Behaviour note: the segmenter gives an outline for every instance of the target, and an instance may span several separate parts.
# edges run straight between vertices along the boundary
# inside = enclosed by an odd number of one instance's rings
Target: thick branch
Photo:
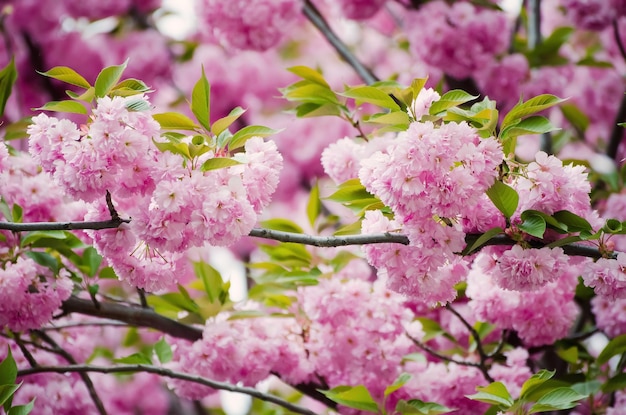
[[[307,18],[321,33],[335,49],[338,53],[355,71],[364,82],[369,85],[378,81],[378,78],[373,74],[371,70],[361,63],[349,49],[345,43],[341,40],[331,28],[320,12],[310,0],[304,0],[303,13]]]
[[[366,235],[320,236],[280,231],[262,228],[254,228],[248,236],[273,240],[281,242],[288,242],[320,247],[332,247],[386,243],[397,243],[409,246],[409,240],[407,236],[395,233],[372,234]],[[0,230],[21,231],[68,230],[91,229],[104,229],[115,228],[124,223],[130,222],[130,220],[121,219],[117,221],[113,220],[98,222],[44,222],[22,223],[0,222]],[[576,244],[571,244],[561,247],[567,255],[588,257],[596,259],[602,257],[600,251],[593,247]],[[483,246],[489,246],[498,245],[511,246],[517,243],[504,235],[498,235],[486,242]],[[483,234],[467,234],[465,240],[467,245],[471,245]],[[546,244],[538,242],[531,242],[532,247],[539,248]]]
[[[42,222],[24,223],[0,222],[0,230],[7,230],[15,232],[40,231],[65,230],[84,230],[88,229],[93,230],[97,230],[117,228],[124,223],[130,223],[130,219],[122,219],[118,218],[105,221],[68,222]]]
[[[102,318],[106,318],[121,321],[134,326],[154,328],[162,332],[177,338],[185,339],[193,342],[202,338],[202,330],[197,328],[180,323],[158,314],[151,309],[145,308],[127,306],[113,303],[101,302],[96,305],[90,300],[83,299],[73,296],[63,302],[62,309],[64,313],[78,313]]]
[[[303,407],[291,403],[276,396],[263,393],[256,389],[248,387],[242,387],[201,377],[150,365],[137,364],[133,365],[121,365],[108,367],[87,365],[79,365],[57,366],[52,367],[40,366],[33,368],[29,368],[18,371],[18,376],[21,377],[39,373],[88,373],[92,372],[109,374],[112,373],[125,373],[144,372],[156,374],[160,376],[188,381],[204,385],[215,389],[241,393],[254,397],[258,399],[276,404],[293,412],[305,415],[317,415],[317,414]]]

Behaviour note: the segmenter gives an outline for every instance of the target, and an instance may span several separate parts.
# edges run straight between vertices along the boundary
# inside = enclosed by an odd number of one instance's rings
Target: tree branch
[[[134,326],[154,328],[162,332],[177,338],[185,339],[193,342],[202,338],[202,330],[197,328],[180,323],[158,314],[151,309],[104,302],[99,302],[97,307],[92,301],[72,296],[62,304],[62,309],[65,314],[78,313],[102,318],[106,318],[121,321]]]
[[[409,246],[410,241],[407,236],[401,234],[388,232],[381,234],[334,236],[319,236],[260,228],[253,228],[248,236],[273,240],[281,242],[288,242],[320,247],[334,247],[386,243],[397,243]],[[0,222],[0,230],[7,230],[16,232],[25,231],[100,229],[116,228],[123,223],[129,223],[130,219],[121,219],[117,221],[112,220],[97,222],[44,222],[22,223]],[[597,248],[579,244],[570,244],[561,247],[567,255],[588,257],[596,259],[603,257]],[[511,246],[517,243],[505,235],[498,235],[486,242],[483,246]],[[482,234],[466,234],[465,241],[470,247]],[[531,247],[540,248],[547,244],[537,241],[531,241]],[[616,255],[610,257],[615,259]]]
[[[248,387],[242,387],[197,376],[175,371],[165,368],[150,365],[138,364],[132,365],[121,365],[108,367],[87,365],[79,365],[57,366],[52,367],[46,366],[40,366],[33,368],[29,368],[18,371],[18,377],[22,377],[38,373],[87,373],[91,372],[108,374],[113,373],[124,373],[143,372],[152,373],[161,376],[176,379],[188,381],[204,385],[214,389],[223,390],[245,394],[264,401],[273,403],[289,410],[295,413],[306,415],[318,415],[306,408],[291,403],[276,396],[263,393],[256,389]]]
[[[340,39],[331,28],[320,12],[310,0],[304,0],[303,13],[307,18],[321,33],[334,48],[338,53],[355,71],[358,75],[366,84],[370,85],[378,81],[378,79],[371,70],[361,63],[349,49],[345,43]]]

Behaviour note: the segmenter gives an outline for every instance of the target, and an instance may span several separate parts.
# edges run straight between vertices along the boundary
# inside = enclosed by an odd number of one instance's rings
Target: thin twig
[[[316,413],[306,408],[291,403],[276,396],[264,393],[256,389],[248,387],[242,387],[201,377],[150,365],[138,364],[132,365],[121,365],[108,367],[104,366],[82,365],[54,366],[41,366],[34,368],[29,368],[18,371],[18,376],[22,377],[38,373],[87,373],[91,372],[108,374],[113,373],[124,373],[143,372],[152,373],[160,376],[192,382],[204,385],[214,389],[223,390],[245,394],[261,400],[273,403],[285,408],[293,412],[305,415],[317,415]]]
[[[429,354],[439,359],[459,365],[466,366],[481,368],[480,364],[476,362],[462,361],[454,359],[448,356],[442,354],[423,343],[411,336],[407,333],[405,333],[407,337],[412,340],[415,345]]]
[[[141,307],[144,308],[149,308],[148,303],[146,298],[146,294],[144,289],[142,288],[137,288],[137,292],[140,300]]]
[[[334,48],[338,53],[355,71],[358,75],[366,84],[370,85],[378,81],[378,79],[371,70],[361,63],[340,38],[336,35],[320,12],[310,0],[304,0],[303,13],[307,18],[321,33]]]
[[[55,351],[55,353],[61,356],[70,364],[78,364],[71,354],[59,346],[57,342],[46,333],[38,330],[31,331],[43,341],[49,344]],[[92,400],[100,415],[107,415],[107,412],[95,389],[94,385],[87,373],[78,373],[85,385]]]
[[[483,349],[482,342],[478,333],[460,313],[456,310],[448,303],[445,307],[446,309],[455,315],[468,330],[470,332],[476,343],[476,350],[479,354],[480,362],[478,367],[483,374],[486,380],[490,382],[496,381],[489,375],[488,370],[486,363],[488,356]]]
[[[43,327],[38,330],[43,331],[59,331],[67,329],[77,328],[94,327],[112,327],[127,328],[130,326],[125,323],[117,321],[94,321],[92,322],[79,322],[75,323],[61,324],[53,326]]]
[[[13,333],[13,339],[28,362],[31,367],[37,367],[39,366],[35,358],[34,357],[27,348],[21,338],[19,333]]]
[[[492,358],[499,354],[502,350],[506,342],[506,338],[508,334],[508,332],[505,328],[501,333],[501,337],[497,346],[495,350],[491,353],[487,355],[488,358]]]
[[[121,219],[115,220],[102,221],[65,222],[40,222],[24,223],[0,222],[0,230],[7,230],[15,232],[32,231],[76,230],[97,230],[118,228],[123,223],[130,223],[130,219]]]

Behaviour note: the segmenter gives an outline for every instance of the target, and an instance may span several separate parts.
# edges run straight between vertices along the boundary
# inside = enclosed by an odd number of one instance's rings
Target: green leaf
[[[68,238],[64,231],[56,230],[58,231],[34,231],[27,234],[21,241],[21,246],[24,247],[35,242],[40,239],[45,238],[50,238],[62,240]]]
[[[513,405],[514,401],[504,384],[500,382],[494,382],[485,387],[477,387],[478,392],[475,394],[466,396],[467,398],[478,401],[487,403],[493,405],[501,405],[506,409]]]
[[[204,289],[209,299],[212,303],[217,302],[221,293],[223,284],[223,280],[219,272],[209,264],[201,261],[199,262],[193,262],[194,271],[196,275],[203,283]]]
[[[327,104],[339,105],[339,101],[335,93],[329,88],[325,86],[307,81],[302,81],[282,90],[284,98],[290,101],[314,103],[322,105]]]
[[[217,136],[226,129],[242,115],[244,114],[246,110],[240,107],[236,107],[226,116],[215,121],[211,127],[211,132]]]
[[[297,233],[304,233],[303,229],[298,225],[294,222],[288,219],[279,218],[275,218],[260,222],[261,226],[265,228],[286,232]]]
[[[189,145],[179,142],[159,142],[153,139],[153,142],[158,149],[162,152],[168,151],[174,154],[180,155],[186,159],[191,159],[191,155],[189,149]]]
[[[182,114],[174,112],[165,112],[167,113],[154,114],[153,117],[160,125],[162,129],[167,130],[186,130],[191,131],[196,130],[200,128],[195,122],[188,117]]]
[[[0,364],[0,385],[9,385],[14,384],[17,378],[17,371],[18,371],[16,363],[12,355],[11,349],[7,345],[7,356]]]
[[[213,158],[209,159],[203,163],[201,167],[201,171],[207,171],[225,168],[241,164],[243,163],[231,158],[223,158],[219,157],[217,158]]]
[[[46,72],[42,72],[36,71],[40,74],[73,85],[78,86],[85,89],[88,89],[92,86],[82,76],[72,69],[68,67],[64,66],[58,66],[53,68]]]
[[[611,393],[626,388],[626,373],[620,373],[615,376],[609,379],[602,387],[602,391],[605,393]]]
[[[522,218],[523,222],[517,226],[519,229],[529,234],[538,238],[543,238],[546,228],[546,222],[544,218],[538,215],[533,214],[529,214]]]
[[[319,189],[317,181],[311,189],[307,204],[306,209],[307,216],[311,227],[314,227],[315,222],[320,213],[321,213],[322,207],[321,201],[319,195]]]
[[[626,334],[620,335],[610,340],[600,354],[597,359],[597,364],[601,365],[607,362],[614,356],[622,354],[626,352]]]
[[[402,111],[394,111],[386,113],[375,114],[365,120],[365,122],[370,123],[378,124],[399,125],[408,126],[410,122],[409,116],[406,112]]]
[[[438,336],[446,333],[444,329],[435,321],[431,319],[424,317],[418,317],[414,319],[421,323],[423,332],[424,332],[424,337],[422,338],[422,342],[426,342]]]
[[[120,79],[122,74],[126,68],[128,63],[127,59],[123,64],[115,66],[111,66],[103,69],[98,75],[94,85],[95,89],[95,93],[96,97],[103,97],[107,95],[117,83]]]
[[[587,231],[592,232],[593,230],[591,225],[586,219],[571,212],[566,210],[562,210],[556,212],[552,215],[556,220],[563,224],[567,226],[567,231],[572,232],[576,232]]]
[[[202,66],[202,72],[201,77],[195,85],[192,92],[191,109],[197,120],[207,131],[210,131],[210,85],[205,75],[204,66]]]
[[[424,402],[418,399],[412,399],[407,402],[403,400],[398,401],[395,410],[398,413],[402,415],[438,415],[456,411],[452,409],[434,402]]]
[[[34,110],[53,111],[58,112],[62,112],[82,114],[86,115],[87,111],[85,107],[80,103],[75,101],[66,100],[64,101],[52,101],[47,103],[41,107],[32,109]]]
[[[368,412],[378,413],[379,409],[378,406],[371,396],[366,387],[362,385],[358,385],[354,387],[348,386],[338,386],[327,391],[319,390],[324,395],[331,400],[341,405]]]
[[[82,257],[84,263],[87,267],[88,271],[87,273],[89,277],[94,277],[98,271],[103,260],[102,256],[98,253],[94,247],[90,246],[84,249]]]
[[[387,387],[384,392],[384,396],[386,397],[388,396],[402,387],[409,381],[412,376],[408,373],[403,373],[398,376],[398,377],[392,384]]]
[[[162,338],[154,345],[154,351],[157,356],[160,363],[165,364],[171,361],[173,356],[172,350],[169,344],[164,340],[166,339]]]
[[[12,123],[6,124],[5,129],[4,142],[17,139],[28,138],[29,136],[26,131],[28,127],[32,124],[32,117],[26,117]]]
[[[497,180],[487,191],[486,193],[497,209],[508,219],[515,213],[519,202],[519,196],[513,188]]]
[[[12,92],[13,85],[15,84],[18,75],[15,66],[14,57],[12,57],[10,62],[0,71],[0,118],[4,115],[6,104]]]
[[[151,109],[152,108],[148,102],[145,99],[141,98],[136,98],[134,99],[130,99],[126,102],[125,107],[130,111],[147,111]]]
[[[276,134],[283,130],[275,130],[267,127],[255,125],[250,125],[252,126],[247,126],[238,131],[233,135],[228,143],[228,149],[231,151],[244,146],[246,141],[251,138],[256,136],[260,137],[264,137]]]
[[[484,233],[479,237],[476,240],[472,245],[467,247],[463,251],[463,255],[468,255],[470,254],[482,246],[490,240],[495,236],[500,234],[504,232],[503,228],[497,227],[491,229]]]
[[[325,103],[323,104],[310,102],[306,102],[301,104],[296,107],[296,116],[300,118],[314,117],[327,116],[341,116],[341,110],[339,104],[331,103]]]
[[[46,252],[36,251],[28,251],[24,254],[33,260],[38,264],[46,267],[50,269],[54,274],[58,274],[60,268],[59,261],[53,256]]]
[[[541,134],[559,130],[560,128],[555,127],[545,116],[531,116],[525,119],[524,119],[517,123],[510,126],[502,131],[500,135],[501,139],[505,140],[522,135],[526,135]]]
[[[117,363],[128,364],[144,364],[151,365],[152,361],[149,356],[142,353],[134,353],[130,355],[122,358],[113,359],[113,362]]]
[[[5,405],[5,403],[10,402],[5,406],[10,407],[10,403],[14,394],[19,389],[22,384],[22,381],[18,384],[0,384],[0,405]]]
[[[558,348],[556,351],[557,355],[563,359],[565,361],[572,364],[576,364],[577,363],[579,358],[578,349],[575,345],[570,347],[565,349],[566,348]]]
[[[370,86],[362,86],[349,89],[340,94],[342,96],[355,99],[357,104],[365,102],[389,109],[393,111],[402,110],[402,108],[386,93],[377,88]]]
[[[501,128],[503,131],[516,121],[527,116],[531,115],[554,106],[564,101],[563,99],[550,94],[543,94],[530,99],[525,102],[521,102],[514,106],[514,108],[504,117]]]
[[[462,104],[473,100],[478,98],[478,96],[474,96],[462,90],[451,90],[446,93],[437,101],[433,102],[429,110],[429,115],[436,115],[452,107],[455,107]]]
[[[582,395],[568,387],[563,387],[552,390],[540,398],[530,409],[529,414],[548,411],[574,408],[577,404],[578,401],[587,397],[586,395]]]
[[[65,91],[67,95],[71,98],[75,100],[86,102],[90,102],[94,99],[95,95],[95,88],[93,87],[89,87],[88,89],[81,94],[78,94],[72,91],[68,90]]]
[[[581,111],[577,106],[571,103],[564,103],[559,107],[564,116],[570,124],[580,132],[583,133],[585,132],[589,125],[590,121],[586,114]]]
[[[23,210],[21,206],[17,204],[13,204],[12,211],[12,221],[16,223],[21,223],[23,219]]]
[[[577,383],[571,386],[571,389],[580,394],[585,396],[589,396],[594,394],[598,392],[602,389],[602,383],[598,380],[592,380],[584,382]]]
[[[520,399],[526,399],[539,387],[547,381],[553,377],[556,372],[554,371],[540,370],[539,372],[533,375],[527,380],[524,383],[520,392]]]
[[[28,404],[16,406],[11,408],[8,412],[7,415],[26,415],[30,414],[30,413],[34,407],[35,399],[37,398],[33,398]]]
[[[287,68],[287,70],[302,78],[330,89],[329,85],[326,81],[321,73],[311,68],[304,66],[292,66],[294,67]]]
[[[124,96],[128,96],[136,94],[150,91],[150,89],[143,81],[133,78],[129,78],[122,81],[116,85],[112,89],[112,93],[115,95]]]
[[[357,221],[347,225],[343,226],[334,232],[333,235],[334,236],[352,235],[359,234],[361,233],[362,223],[362,219],[357,220]]]

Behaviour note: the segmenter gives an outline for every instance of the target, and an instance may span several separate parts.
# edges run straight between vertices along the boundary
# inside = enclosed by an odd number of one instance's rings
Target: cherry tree
[[[170,12],[157,1],[122,0],[42,3],[23,0],[3,4],[1,26],[0,113],[4,140],[0,147],[0,409],[8,414],[187,414],[224,413],[218,390],[251,396],[249,413],[510,414],[540,413],[621,414],[625,403],[626,211],[623,127],[626,117],[624,92],[626,3],[621,0],[526,0],[518,10],[497,1],[310,0],[196,1],[196,27],[182,40],[166,36],[160,23]],[[233,294],[234,270],[217,265],[229,253],[231,266],[245,269],[246,291],[242,299]]]

